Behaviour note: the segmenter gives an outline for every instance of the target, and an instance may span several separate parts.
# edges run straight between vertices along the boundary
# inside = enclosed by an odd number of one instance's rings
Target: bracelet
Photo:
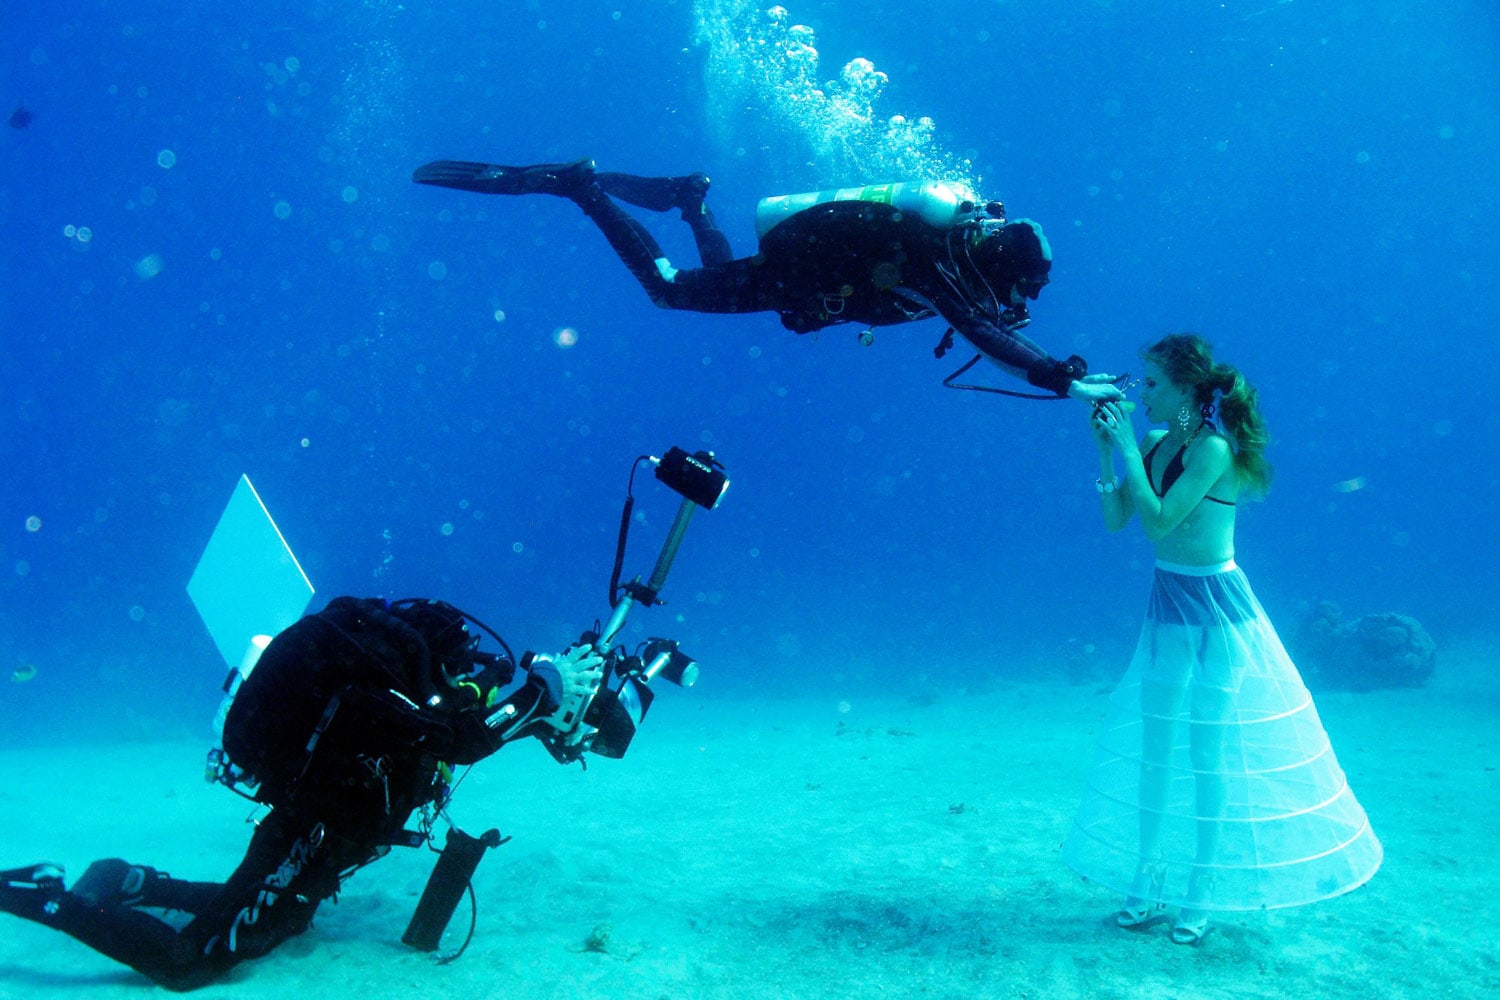
[[[1120,477],[1117,475],[1107,482],[1100,478],[1096,479],[1096,489],[1101,494],[1111,494],[1117,492],[1121,484]]]

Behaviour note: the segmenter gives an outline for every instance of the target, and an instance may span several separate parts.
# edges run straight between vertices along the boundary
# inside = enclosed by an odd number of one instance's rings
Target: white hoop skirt
[[[1202,910],[1238,911],[1303,905],[1351,891],[1371,878],[1381,863],[1383,850],[1336,759],[1306,686],[1242,573],[1231,561],[1216,567],[1186,567],[1158,562],[1145,624],[1130,668],[1114,693],[1080,809],[1063,849],[1063,861],[1084,877],[1123,894],[1141,895],[1142,884],[1152,884],[1146,899]]]

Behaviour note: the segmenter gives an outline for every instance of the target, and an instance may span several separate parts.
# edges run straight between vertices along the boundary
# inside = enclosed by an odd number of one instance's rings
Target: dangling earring
[[[1187,432],[1191,418],[1191,413],[1188,406],[1184,403],[1180,408],[1177,417],[1180,428],[1183,433]]]

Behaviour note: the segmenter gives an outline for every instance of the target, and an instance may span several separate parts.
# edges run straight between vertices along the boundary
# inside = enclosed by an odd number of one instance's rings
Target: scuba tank
[[[755,220],[758,238],[763,238],[778,224],[806,209],[830,202],[859,201],[888,205],[900,211],[913,213],[929,224],[940,229],[948,229],[954,226],[962,216],[973,210],[973,202],[965,197],[955,188],[943,182],[923,181],[870,185],[764,198],[757,205]]]

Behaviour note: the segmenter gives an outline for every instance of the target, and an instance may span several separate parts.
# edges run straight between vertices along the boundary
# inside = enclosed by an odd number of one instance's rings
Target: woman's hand
[[[1130,414],[1135,405],[1123,401],[1104,402],[1096,407],[1092,419],[1096,437],[1101,441],[1108,441],[1111,447],[1119,449],[1123,458],[1128,460],[1132,455],[1139,456],[1139,447]]]
[[[1089,416],[1089,425],[1091,436],[1101,456],[1105,458],[1109,457],[1112,452],[1114,445],[1113,438],[1108,428],[1104,422],[1106,416],[1103,409],[1104,403],[1094,405]]]

